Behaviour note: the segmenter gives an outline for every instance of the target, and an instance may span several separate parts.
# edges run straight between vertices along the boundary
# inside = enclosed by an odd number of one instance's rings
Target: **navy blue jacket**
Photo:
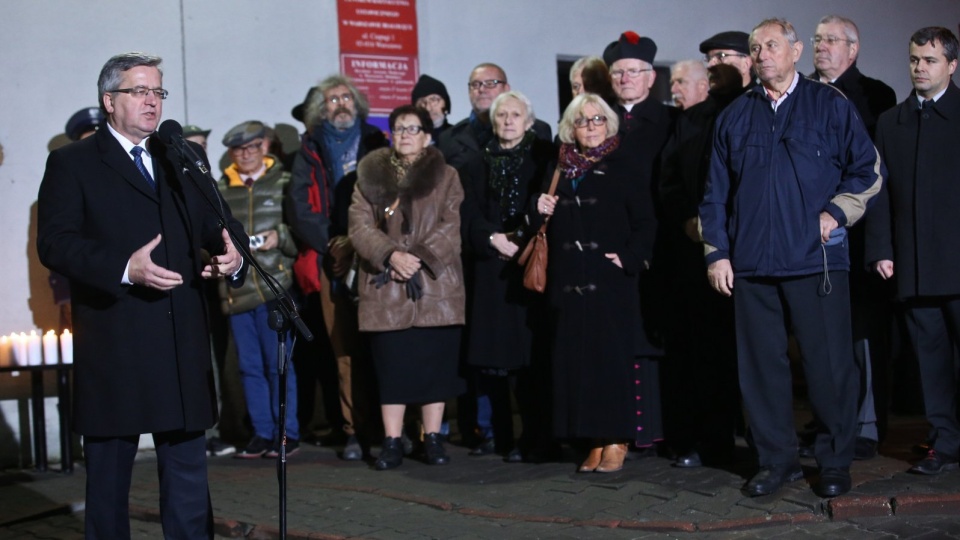
[[[719,117],[704,200],[699,207],[707,264],[728,258],[737,277],[810,275],[826,270],[849,270],[849,258],[845,239],[823,246],[820,237],[819,214],[825,211],[835,218],[841,227],[851,225],[865,213],[867,201],[878,192],[885,173],[877,152],[854,106],[834,87],[804,78],[798,73],[797,87],[774,111],[763,87],[758,86],[734,101]]]

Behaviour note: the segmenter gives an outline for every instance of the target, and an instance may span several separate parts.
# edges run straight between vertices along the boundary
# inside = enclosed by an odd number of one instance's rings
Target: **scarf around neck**
[[[361,122],[358,118],[348,130],[339,130],[330,121],[322,121],[321,126],[321,131],[323,142],[323,156],[332,166],[334,186],[336,185],[344,175],[356,169],[360,134],[360,126]]]
[[[565,178],[571,179],[582,177],[598,162],[618,148],[620,140],[619,134],[605,140],[597,147],[581,152],[576,143],[565,143],[561,145],[559,156],[559,166]]]
[[[498,139],[492,140],[485,148],[484,158],[489,168],[489,186],[497,196],[501,210],[501,221],[505,222],[521,212],[525,201],[521,200],[525,194],[521,193],[519,171],[536,136],[532,131],[528,131],[517,145],[509,149],[502,149]]]

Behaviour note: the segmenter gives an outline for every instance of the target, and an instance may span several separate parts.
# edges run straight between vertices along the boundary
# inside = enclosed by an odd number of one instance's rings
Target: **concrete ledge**
[[[960,514],[960,494],[954,493],[952,494],[927,494],[923,495],[919,494],[899,495],[893,498],[892,504],[894,515],[925,515],[948,514],[955,515]]]

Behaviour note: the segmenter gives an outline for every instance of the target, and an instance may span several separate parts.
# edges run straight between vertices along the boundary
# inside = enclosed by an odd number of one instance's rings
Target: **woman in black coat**
[[[540,364],[547,363],[546,346],[534,347],[534,342],[541,342],[546,323],[541,296],[523,288],[522,268],[516,264],[516,258],[529,233],[526,216],[535,194],[552,172],[557,150],[552,144],[537,138],[533,131],[534,113],[529,100],[519,92],[511,91],[500,95],[491,105],[490,115],[495,137],[485,147],[482,156],[461,168],[465,197],[461,210],[462,231],[468,267],[468,287],[471,292],[468,313],[467,364],[474,368],[479,401],[488,400],[490,414],[477,419],[484,440],[471,454],[479,455],[494,448],[510,462],[537,459],[532,454],[548,441],[549,414],[536,414],[547,401],[547,392],[535,392],[537,375],[530,370],[533,351],[541,351]],[[514,446],[510,389],[513,388],[519,406],[524,429],[519,444]]]
[[[553,360],[554,398],[554,430],[557,437],[589,439],[590,452],[579,471],[613,472],[622,468],[628,441],[634,439],[638,428],[637,416],[643,412],[634,377],[637,331],[641,324],[638,275],[647,265],[643,239],[656,224],[649,195],[643,192],[630,165],[631,161],[620,146],[618,115],[596,94],[582,94],[574,99],[564,113],[559,129],[562,144],[559,157],[560,177],[554,197],[544,194],[538,197],[535,218],[552,215],[548,228],[549,257],[547,285],[550,303],[557,311]]]

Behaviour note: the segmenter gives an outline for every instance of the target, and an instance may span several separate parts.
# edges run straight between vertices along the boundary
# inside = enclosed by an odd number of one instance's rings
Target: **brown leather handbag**
[[[547,216],[535,235],[526,245],[518,260],[518,264],[524,267],[523,284],[525,288],[541,293],[545,291],[548,256],[548,250],[546,232],[550,217]],[[559,167],[554,174],[547,194],[553,196],[558,182],[560,172]]]

